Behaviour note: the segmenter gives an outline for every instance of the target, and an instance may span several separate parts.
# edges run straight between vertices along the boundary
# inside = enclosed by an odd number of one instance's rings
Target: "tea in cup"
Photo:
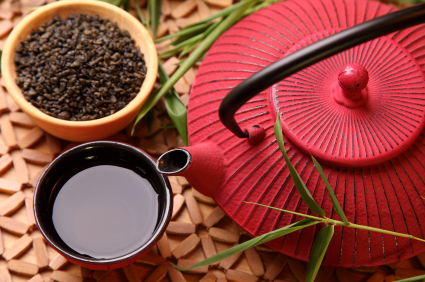
[[[70,261],[88,268],[106,270],[123,267],[145,255],[162,235],[166,228],[171,217],[172,207],[172,190],[167,178],[156,172],[155,160],[139,149],[123,143],[104,141],[98,141],[83,144],[73,148],[60,155],[46,168],[37,184],[34,197],[34,209],[37,225],[49,244]]]

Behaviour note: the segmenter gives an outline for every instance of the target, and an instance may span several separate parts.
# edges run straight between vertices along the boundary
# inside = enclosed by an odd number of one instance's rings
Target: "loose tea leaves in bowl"
[[[50,116],[61,119],[75,121],[82,121],[98,119],[113,114],[126,106],[139,92],[147,71],[143,55],[127,31],[119,29],[116,24],[107,19],[83,14],[76,15],[72,14],[62,20],[57,16],[53,17],[49,22],[32,31],[16,49],[15,61],[17,74],[16,83],[22,90],[25,99],[41,111]]]

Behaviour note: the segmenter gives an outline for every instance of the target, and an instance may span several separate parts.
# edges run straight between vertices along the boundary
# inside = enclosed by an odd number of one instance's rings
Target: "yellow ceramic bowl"
[[[22,110],[41,128],[53,135],[66,140],[82,142],[97,140],[110,136],[120,131],[134,119],[151,92],[157,76],[158,59],[154,44],[149,34],[142,24],[134,17],[120,8],[104,2],[88,0],[68,0],[53,3],[37,9],[22,20],[10,34],[4,47],[1,66],[2,74],[7,90]],[[70,14],[76,14],[81,13],[92,15],[98,15],[102,18],[106,18],[117,24],[120,29],[128,31],[144,55],[147,68],[147,74],[139,93],[128,105],[119,111],[109,116],[95,120],[87,121],[67,121],[48,116],[29,103],[24,97],[21,90],[15,82],[16,76],[14,59],[15,53],[15,47],[19,45],[31,31],[38,28],[41,24],[46,23],[54,16],[66,17]]]

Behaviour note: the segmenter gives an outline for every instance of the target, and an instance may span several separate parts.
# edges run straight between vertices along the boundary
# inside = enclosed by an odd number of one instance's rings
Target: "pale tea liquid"
[[[154,231],[158,217],[158,196],[149,181],[130,169],[111,165],[98,165],[80,171],[69,179],[60,190],[54,202],[52,219],[55,229],[62,240],[77,253],[99,259],[116,258],[131,253],[150,239]]]

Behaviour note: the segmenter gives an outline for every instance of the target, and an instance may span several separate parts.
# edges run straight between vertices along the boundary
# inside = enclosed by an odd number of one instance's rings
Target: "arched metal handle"
[[[350,48],[381,36],[425,22],[425,4],[421,4],[386,15],[363,23],[340,32],[306,47],[277,61],[251,76],[231,90],[226,96],[219,107],[219,116],[222,123],[232,132],[240,138],[244,138],[248,137],[248,133],[243,131],[237,123],[234,117],[236,111],[250,99],[265,89],[287,77],[309,66]]]

